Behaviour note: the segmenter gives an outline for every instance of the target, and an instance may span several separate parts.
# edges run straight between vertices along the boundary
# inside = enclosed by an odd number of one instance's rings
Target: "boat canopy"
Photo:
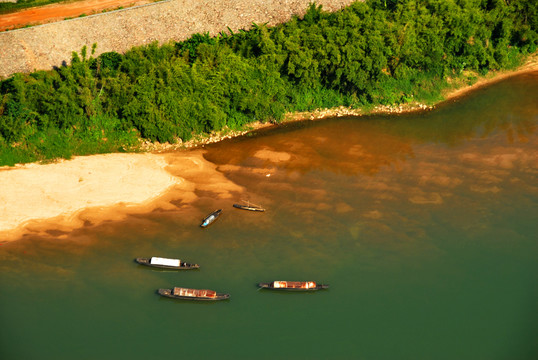
[[[157,257],[152,257],[150,260],[150,264],[155,265],[175,266],[177,267],[180,266],[181,262],[179,259],[172,259]]]
[[[296,281],[274,281],[273,284],[273,288],[296,288],[309,289],[314,288],[317,286],[315,282],[310,281],[306,282]]]
[[[173,295],[179,296],[196,297],[205,297],[212,298],[216,297],[216,292],[212,290],[208,290],[204,289],[203,290],[174,287],[173,291]]]

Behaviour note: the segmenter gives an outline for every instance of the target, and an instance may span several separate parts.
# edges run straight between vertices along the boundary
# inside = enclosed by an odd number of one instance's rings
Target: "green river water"
[[[29,236],[0,246],[0,359],[213,359],[538,359],[538,72],[500,82],[423,114],[342,118],[292,124],[206,147],[205,158],[245,191],[233,199],[218,199],[209,191],[197,191],[198,199],[190,206],[177,201],[177,210],[162,210],[78,229],[61,238]],[[229,301],[210,303],[187,302],[161,298],[155,292],[157,288],[175,286],[206,288],[232,294]],[[133,263],[135,257],[168,255],[201,264],[201,270],[180,272],[158,271]],[[329,284],[331,289],[310,293],[283,293],[256,289],[257,282],[274,280],[311,280]],[[231,208],[241,198],[265,205],[266,213],[254,213]],[[199,229],[200,215],[222,207],[224,213],[209,229]]]

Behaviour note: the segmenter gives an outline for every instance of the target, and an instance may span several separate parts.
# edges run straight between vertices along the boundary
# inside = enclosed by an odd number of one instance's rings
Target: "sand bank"
[[[45,165],[29,164],[10,169],[5,167],[0,170],[0,221],[0,241],[12,239],[23,233],[24,228],[37,225],[36,220],[54,218],[54,222],[65,225],[71,222],[79,225],[74,216],[81,210],[87,208],[101,208],[121,204],[125,207],[136,205],[141,206],[166,192],[170,187],[180,184],[182,180],[164,170],[166,163],[161,156],[153,154],[107,154],[75,158],[71,160]]]
[[[32,164],[21,165],[14,168],[0,167],[0,243],[15,240],[26,234],[44,234],[51,230],[62,233],[70,231],[88,224],[95,225],[108,220],[120,220],[129,214],[149,212],[157,208],[169,210],[178,208],[171,200],[179,200],[183,204],[190,204],[198,199],[196,191],[211,192],[214,199],[231,199],[233,192],[243,192],[242,188],[229,180],[216,170],[216,166],[204,159],[202,149],[193,151],[170,154],[110,154],[79,157],[46,165]]]
[[[30,164],[9,168],[0,168],[0,243],[17,239],[27,233],[42,233],[51,228],[68,231],[88,223],[94,224],[104,220],[119,220],[127,214],[149,212],[156,208],[173,209],[172,199],[181,199],[182,203],[191,203],[197,199],[196,190],[211,192],[216,198],[227,199],[235,192],[245,191],[241,187],[228,180],[217,170],[215,165],[205,160],[201,149],[169,154],[111,154],[82,157],[46,165]],[[519,74],[538,71],[538,62],[535,57],[517,71],[506,71],[481,79],[472,85],[452,90],[444,95],[446,99],[453,99],[485,85]],[[358,109],[337,108],[320,110],[311,113],[289,114],[287,121],[324,118],[333,116],[366,115]],[[223,135],[215,134],[191,143],[175,145],[159,144],[153,145],[147,149],[160,151],[178,148],[190,148],[244,134],[247,130]],[[374,109],[373,112],[391,112],[424,111],[425,107],[415,104],[410,106],[385,109]],[[261,150],[256,156],[284,162],[289,153],[268,153]],[[279,126],[268,124],[254,124],[249,131],[269,126]]]

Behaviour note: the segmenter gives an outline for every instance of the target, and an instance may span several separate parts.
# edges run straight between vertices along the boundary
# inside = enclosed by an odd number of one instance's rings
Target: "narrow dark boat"
[[[230,294],[221,293],[217,293],[216,291],[204,289],[194,289],[175,287],[171,289],[158,289],[158,294],[162,296],[176,299],[189,300],[204,301],[208,301],[225,300],[230,298]]]
[[[311,281],[275,281],[267,283],[259,283],[258,286],[265,289],[286,290],[295,291],[314,291],[329,288],[329,285],[319,284],[315,282]]]
[[[247,204],[233,204],[233,207],[240,209],[252,211],[264,212],[266,210],[260,206],[254,204],[250,204],[250,202],[247,202]]]
[[[167,269],[187,270],[192,269],[198,269],[200,266],[197,264],[192,264],[184,262],[178,259],[172,259],[156,257],[149,258],[136,258],[135,261],[139,264],[158,268]]]
[[[222,209],[219,209],[214,211],[205,218],[203,220],[200,226],[203,228],[207,227],[209,225],[215,221],[220,215],[222,211]]]

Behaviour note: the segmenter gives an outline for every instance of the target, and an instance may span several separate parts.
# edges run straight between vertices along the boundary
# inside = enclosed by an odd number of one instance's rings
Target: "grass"
[[[52,128],[34,133],[23,143],[8,144],[0,138],[0,165],[13,166],[18,163],[41,162],[61,158],[69,159],[73,156],[119,152],[133,152],[138,151],[139,135],[136,130],[122,130],[115,127],[115,119],[105,118],[96,118],[95,123],[88,128],[79,130],[69,129],[60,130]]]

